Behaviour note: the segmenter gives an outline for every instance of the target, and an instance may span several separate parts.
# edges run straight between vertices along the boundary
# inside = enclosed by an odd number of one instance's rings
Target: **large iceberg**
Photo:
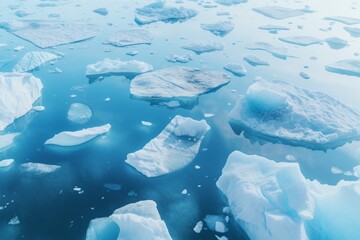
[[[231,32],[234,28],[234,25],[232,21],[221,21],[219,22],[207,24],[201,24],[201,28],[204,30],[208,31],[217,36],[221,36],[222,37],[226,35]]]
[[[0,27],[5,29],[11,33],[21,38],[31,42],[35,45],[41,48],[47,48],[67,44],[81,41],[95,37],[98,34],[99,30],[96,26],[90,24],[76,23],[70,23],[54,21],[29,21],[15,21],[4,23],[0,23]]]
[[[49,139],[45,142],[45,145],[54,145],[66,147],[75,146],[82,144],[91,140],[97,137],[106,133],[110,130],[111,126],[110,124],[106,124],[101,126],[83,129],[78,131],[71,132],[69,131],[65,131],[55,135],[53,138]]]
[[[92,111],[89,106],[86,105],[81,103],[72,103],[67,114],[69,120],[75,123],[82,124],[83,124],[89,121],[92,116]]]
[[[167,22],[171,22],[184,21],[197,15],[197,13],[195,10],[182,7],[176,8],[178,7],[169,7],[165,5],[165,1],[157,1],[157,2],[149,4],[141,8],[136,9],[137,16],[136,14],[135,21],[139,24],[147,24],[160,21]]]
[[[0,131],[4,130],[7,126],[14,122],[14,120],[24,115],[32,109],[32,104],[41,96],[41,92],[43,87],[41,80],[28,73],[0,73],[0,111],[1,115],[0,120]]]
[[[314,44],[318,44],[322,42],[322,40],[314,37],[308,36],[294,36],[292,37],[280,37],[279,40],[280,40],[287,43],[303,46],[306,46]]]
[[[172,67],[143,74],[136,77],[131,81],[130,90],[131,94],[136,97],[153,99],[160,98],[166,99],[173,98],[193,98],[222,86],[230,82],[230,77],[225,73],[217,71],[207,71],[185,67]]]
[[[133,77],[142,73],[148,72],[153,70],[153,69],[152,65],[146,63],[141,61],[135,60],[126,61],[122,61],[119,59],[113,59],[105,58],[105,59],[94,64],[91,64],[87,66],[86,73],[87,76],[96,75],[120,75],[131,76]]]
[[[292,9],[283,7],[275,6],[265,6],[267,7],[263,7],[253,8],[254,11],[259,13],[267,17],[279,20],[302,15],[307,12],[304,10]]]
[[[287,49],[283,47],[278,47],[268,43],[264,42],[254,42],[256,43],[246,45],[248,46],[245,47],[250,50],[258,50],[265,51],[269,53],[275,57],[282,59],[287,59],[288,56]]]
[[[192,51],[197,54],[199,55],[207,52],[220,51],[224,49],[224,44],[219,42],[210,42],[206,43],[193,43],[187,44],[181,47],[184,49]]]
[[[354,59],[350,59],[346,60],[342,60],[331,64],[326,65],[326,70],[332,72],[340,74],[344,74],[347,75],[360,77],[360,60]]]
[[[128,30],[122,30],[115,33],[108,38],[105,43],[108,44],[118,47],[124,47],[133,45],[146,44],[151,44],[152,42],[152,37],[150,32],[144,29],[130,29]]]
[[[40,163],[28,162],[29,163],[25,163],[21,164],[20,169],[20,171],[30,176],[34,176],[38,177],[45,176],[56,171],[60,169],[60,166],[56,165],[52,165]]]
[[[21,133],[12,133],[8,134],[0,135],[0,151],[5,149],[12,145],[14,141],[15,137],[16,137]]]
[[[47,62],[54,60],[58,58],[58,56],[52,53],[36,51],[32,51],[25,54],[23,58],[14,66],[13,71],[16,72],[27,72],[33,70],[38,67]]]
[[[248,89],[245,95],[240,98],[230,114],[230,123],[235,132],[239,132],[244,131],[245,135],[250,138],[261,139],[273,142],[278,142],[295,146],[300,146],[318,150],[325,150],[329,148],[336,148],[354,140],[360,140],[360,113],[350,108],[325,94],[317,92],[313,92],[293,86],[288,83],[278,81],[270,82],[272,81],[259,80],[251,85]]]
[[[170,173],[183,168],[194,160],[199,150],[202,140],[207,132],[210,130],[210,126],[203,120],[199,121],[177,115],[172,120],[160,134],[149,142],[140,150],[136,152],[128,154],[125,162],[132,166],[147,177],[155,177]]]
[[[110,217],[94,219],[90,223],[87,231],[86,240],[104,240],[115,239],[138,240],[172,240],[165,223],[161,218],[155,202],[150,200],[145,200],[130,204],[116,210],[114,212]]]
[[[310,239],[328,239],[332,240],[341,239],[354,240],[359,239],[360,235],[357,226],[360,220],[360,216],[356,213],[360,211],[360,196],[359,192],[360,186],[360,181],[340,181],[336,186],[322,185],[316,181],[312,182],[304,178],[297,163],[278,163],[257,155],[247,155],[239,151],[235,151],[229,155],[227,162],[217,183],[218,187],[226,197],[234,218],[251,239],[275,239],[297,239],[301,240]]]

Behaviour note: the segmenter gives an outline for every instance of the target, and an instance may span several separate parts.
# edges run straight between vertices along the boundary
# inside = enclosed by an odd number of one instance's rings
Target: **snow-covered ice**
[[[340,74],[344,74],[347,75],[360,77],[360,60],[354,59],[346,59],[348,60],[343,60],[330,64],[326,65],[326,70],[332,72]]]
[[[314,44],[319,44],[323,41],[321,39],[309,36],[295,36],[291,37],[281,37],[278,39],[284,42],[296,45],[302,46],[306,46]]]
[[[230,77],[225,73],[217,71],[208,71],[185,67],[172,67],[143,74],[136,77],[131,81],[130,91],[133,96],[143,98],[161,98],[165,99],[176,98],[187,98],[196,97],[200,95],[222,86],[230,81]]]
[[[114,46],[119,47],[123,47],[142,44],[146,44],[148,45],[152,43],[152,36],[150,32],[144,29],[130,29],[126,30],[121,30],[113,34],[109,37],[108,38],[105,43]]]
[[[139,24],[148,24],[160,21],[167,22],[172,22],[185,21],[197,15],[196,11],[192,9],[182,7],[178,7],[166,6],[165,1],[157,1],[157,2],[149,4],[141,8],[136,9],[137,16],[136,14],[135,21]]]
[[[53,138],[49,139],[45,142],[45,145],[54,145],[66,147],[76,146],[82,144],[91,140],[97,137],[106,133],[110,130],[111,126],[110,124],[106,124],[101,126],[83,129],[78,131],[71,132],[69,131],[65,131],[55,135]]]
[[[38,177],[47,175],[56,171],[60,169],[60,166],[56,165],[52,165],[40,163],[28,162],[29,163],[25,163],[21,164],[20,169],[21,172],[26,174],[30,176],[33,176]]]
[[[0,73],[0,111],[1,115],[0,122],[0,131],[5,129],[9,125],[14,122],[14,120],[24,115],[32,109],[32,104],[39,98],[40,98],[43,86],[41,80],[28,73]]]
[[[128,154],[125,162],[132,166],[147,177],[155,177],[170,173],[180,169],[184,167],[194,160],[199,150],[203,138],[210,129],[205,120],[197,121],[190,118],[183,117],[178,115],[173,118],[172,120],[160,134],[149,142],[140,150],[136,152]]]
[[[25,54],[18,63],[14,66],[13,71],[16,72],[27,72],[33,70],[38,67],[47,62],[54,60],[58,58],[58,56],[52,53],[40,51],[33,51]]]
[[[360,19],[356,18],[347,17],[341,16],[332,16],[330,17],[325,17],[324,20],[326,20],[340,22],[347,25],[351,25],[358,24],[360,23]]]
[[[130,204],[115,210],[111,216],[107,218],[100,218],[92,220],[90,223],[87,231],[86,240],[111,239],[141,240],[172,240],[165,223],[161,218],[155,202],[151,200],[146,200]]]
[[[240,97],[236,105],[230,113],[230,122],[235,132],[245,131],[245,136],[250,138],[263,139],[268,141],[304,147],[317,150],[325,150],[329,148],[336,148],[354,140],[360,140],[360,113],[350,108],[331,97],[325,94],[318,92],[314,92],[293,86],[286,82],[259,80],[251,85],[248,89],[245,95]]]
[[[153,67],[151,65],[141,61],[135,60],[126,61],[122,61],[119,59],[113,59],[105,58],[105,59],[94,64],[91,64],[87,66],[86,73],[87,76],[96,75],[128,75],[135,76],[142,73],[148,72],[153,70]]]
[[[304,15],[306,11],[297,9],[292,9],[283,7],[275,6],[265,6],[267,7],[263,7],[253,8],[254,11],[259,13],[267,17],[279,20],[297,16]]]
[[[16,137],[21,133],[9,133],[11,134],[6,134],[0,135],[0,151],[12,145],[14,141],[15,137]]]
[[[75,123],[82,124],[88,122],[92,116],[92,112],[89,106],[86,105],[81,103],[72,103],[70,107],[67,114],[68,120],[69,120]]]
[[[230,72],[236,76],[242,77],[246,75],[247,74],[247,70],[246,69],[242,64],[234,63],[229,63],[224,66],[224,69]]]
[[[256,43],[246,45],[246,48],[250,50],[260,50],[265,51],[269,53],[275,57],[282,59],[287,59],[288,56],[287,49],[283,47],[278,47],[268,43],[264,42],[254,42]]]
[[[243,59],[248,63],[253,66],[269,66],[269,63],[266,61],[262,60],[255,56],[251,55],[247,55],[246,57],[245,55]]]
[[[234,23],[231,21],[220,21],[220,22],[205,24],[201,24],[201,28],[204,30],[208,31],[217,36],[221,36],[222,37],[226,35],[231,32],[234,28]]]
[[[208,43],[203,42],[201,43],[193,43],[187,44],[181,47],[184,49],[192,51],[197,54],[199,55],[204,53],[216,51],[220,51],[224,49],[224,44],[219,42],[206,42]]]

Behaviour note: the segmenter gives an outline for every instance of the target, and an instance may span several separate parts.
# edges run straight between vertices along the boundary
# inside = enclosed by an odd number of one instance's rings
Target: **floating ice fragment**
[[[14,51],[20,51],[24,49],[26,47],[22,46],[18,46],[14,48]]]
[[[344,173],[340,168],[336,167],[331,167],[331,172],[334,174],[343,174]]]
[[[336,37],[331,37],[333,38],[326,38],[325,40],[329,46],[333,49],[341,49],[347,46],[348,46],[348,42],[347,41]]]
[[[224,44],[219,42],[211,42],[207,43],[193,43],[182,46],[183,49],[189,50],[199,55],[204,53],[216,51],[220,51],[224,49]]]
[[[216,2],[222,5],[229,6],[238,4],[242,3],[246,3],[248,1],[246,0],[217,0],[214,2]]]
[[[145,121],[141,121],[142,125],[147,126],[152,126],[152,123],[150,122]]]
[[[299,74],[302,78],[306,79],[310,79],[310,77],[307,73],[303,72],[300,72]]]
[[[183,195],[187,195],[188,193],[187,189],[185,189],[180,193]]]
[[[205,118],[210,118],[214,116],[216,114],[206,113],[204,115]]]
[[[14,138],[20,134],[21,133],[10,133],[12,134],[8,134],[0,135],[0,151],[12,145],[14,141]]]
[[[33,70],[38,67],[45,63],[58,58],[58,56],[54,54],[46,52],[33,51],[25,54],[23,58],[17,63],[13,69],[14,72],[27,72]]]
[[[352,27],[344,27],[344,31],[345,30],[353,37],[360,37],[360,28]]]
[[[258,27],[260,28],[258,29],[272,31],[276,31],[276,32],[280,30],[290,30],[290,28],[282,26],[268,24],[268,25]]]
[[[72,103],[67,114],[69,120],[75,123],[82,124],[88,122],[92,116],[92,112],[90,108],[86,105],[81,103]]]
[[[144,29],[131,29],[129,30],[123,30],[119,31],[112,35],[107,39],[106,44],[109,44],[118,47],[122,47],[134,45],[145,44],[151,44],[152,42],[152,37],[149,31],[148,31]]]
[[[54,145],[66,147],[75,146],[82,144],[91,140],[97,137],[106,133],[110,130],[111,126],[110,124],[106,124],[98,127],[96,127],[84,129],[77,131],[72,132],[68,131],[65,131],[55,135],[53,138],[49,139],[44,143],[47,145]]]
[[[232,73],[236,76],[241,77],[245,76],[247,74],[247,70],[246,69],[243,65],[235,63],[229,63],[231,64],[226,64],[224,67],[224,69]]]
[[[288,57],[287,50],[287,48],[274,46],[268,43],[264,42],[255,42],[255,43],[247,45],[246,48],[250,50],[260,50],[265,51],[271,54],[276,57],[281,59],[285,59]]]
[[[99,8],[92,11],[103,16],[104,16],[108,15],[108,12],[106,8]]]
[[[197,13],[195,10],[182,7],[176,8],[178,7],[169,7],[165,5],[165,1],[157,1],[157,2],[149,4],[141,8],[136,9],[137,16],[136,14],[135,21],[139,24],[147,24],[160,21],[167,22],[172,22],[185,21],[197,15]]]
[[[360,60],[354,59],[350,59],[346,60],[342,60],[331,64],[326,65],[325,67],[327,71],[333,72],[335,73],[347,75],[360,77]]]
[[[246,57],[245,55],[243,59],[251,65],[254,66],[269,66],[269,63],[263,60],[262,60],[255,56],[251,55],[247,55]]]
[[[60,169],[60,166],[56,165],[51,165],[39,163],[28,162],[28,163],[21,164],[20,168],[21,172],[25,173],[31,176],[37,176],[35,177],[45,176],[56,171]]]
[[[194,228],[193,227],[194,232],[199,233],[202,231],[203,227],[203,221],[198,221]]]
[[[0,160],[0,169],[3,168],[9,167],[10,166],[14,163],[14,159],[3,159],[5,160]]]
[[[234,26],[233,22],[229,21],[222,21],[218,22],[209,24],[201,24],[201,28],[204,30],[208,31],[217,36],[221,36],[222,37],[226,35],[231,32],[234,28]]]
[[[41,96],[41,92],[43,87],[41,80],[28,73],[0,73],[0,111],[1,115],[0,122],[0,131],[4,130],[7,126],[14,122],[14,120],[24,115],[32,109],[32,104]]]
[[[300,10],[287,8],[283,7],[273,6],[267,6],[265,7],[253,8],[254,11],[259,13],[267,17],[280,20],[283,19],[298,16],[303,15],[307,12],[304,10]]]
[[[37,112],[40,112],[45,110],[45,107],[43,106],[35,106],[31,109]]]
[[[171,54],[170,56],[166,57],[166,59],[168,62],[177,63],[175,62],[182,63],[187,63],[191,61],[192,60],[192,56],[190,55],[181,55]]]
[[[224,216],[220,215],[206,215],[205,219],[204,217],[204,222],[206,222],[206,224],[210,230],[215,231],[220,233],[224,233],[228,231],[229,230],[226,223]]]
[[[287,43],[303,46],[306,46],[314,44],[319,44],[323,41],[322,40],[314,37],[306,36],[295,36],[293,37],[280,37],[279,40],[280,40]]]
[[[20,224],[19,218],[16,216],[10,220],[8,224],[11,225],[16,225]]]
[[[343,23],[347,25],[352,25],[360,23],[360,19],[356,18],[347,17],[341,16],[333,16],[331,17],[325,17],[324,20],[336,21],[339,22]]]
[[[170,173],[180,169],[184,167],[194,160],[199,150],[203,138],[210,128],[205,121],[206,120],[198,121],[180,116],[176,116],[172,120],[160,134],[149,142],[140,150],[136,152],[128,154],[125,162],[132,166],[147,177],[155,177]]]
[[[316,150],[325,150],[329,148],[333,149],[353,140],[360,140],[360,113],[350,108],[327,95],[322,93],[309,91],[301,88],[295,87],[287,83],[279,81],[273,82],[263,80],[259,80],[250,86],[247,91],[245,96],[240,97],[236,105],[230,113],[230,123],[235,132],[245,131],[244,135],[250,138],[261,139],[277,143],[278,142],[285,144],[296,146],[300,146]]]

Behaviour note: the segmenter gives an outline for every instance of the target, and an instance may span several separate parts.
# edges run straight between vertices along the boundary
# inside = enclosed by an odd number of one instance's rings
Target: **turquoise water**
[[[111,1],[95,3],[91,1],[57,1],[61,6],[41,8],[35,6],[43,1],[0,1],[1,22],[18,19],[8,5],[18,5],[19,9],[33,13],[23,19],[46,19],[49,13],[59,13],[61,20],[86,22],[98,25],[103,31],[93,39],[45,50],[60,52],[65,55],[53,65],[46,64],[31,73],[41,79],[44,87],[40,103],[46,107],[45,112],[31,113],[16,121],[8,130],[19,130],[23,133],[17,138],[13,147],[0,153],[1,159],[14,157],[15,163],[9,170],[0,170],[0,206],[10,203],[5,210],[0,210],[0,239],[85,239],[86,230],[91,219],[108,216],[116,209],[133,202],[148,199],[155,201],[173,239],[215,239],[213,232],[206,230],[197,235],[193,230],[194,225],[208,214],[220,214],[226,205],[223,197],[215,185],[228,156],[234,149],[250,154],[256,154],[278,161],[286,161],[286,155],[291,154],[295,156],[305,177],[322,183],[335,184],[342,179],[351,180],[355,177],[331,174],[331,167],[338,167],[347,172],[360,163],[360,144],[356,142],[325,152],[269,143],[263,145],[252,143],[244,136],[235,134],[228,123],[228,114],[233,107],[239,95],[243,94],[256,77],[272,80],[283,80],[308,89],[324,92],[353,108],[360,109],[360,95],[353,89],[360,89],[359,78],[331,73],[324,69],[325,64],[348,58],[360,58],[354,55],[360,45],[359,38],[351,38],[338,22],[333,25],[321,19],[326,16],[337,15],[356,15],[360,3],[349,1],[329,1],[329,8],[324,8],[324,3],[307,1],[288,1],[280,6],[303,8],[307,3],[317,12],[294,18],[278,21],[257,14],[250,9],[275,3],[271,1],[254,1],[229,7],[204,8],[195,1],[185,1],[181,5],[195,9],[199,12],[198,16],[183,23],[166,23],[160,22],[142,26],[154,35],[153,45],[142,45],[120,48],[102,44],[113,31],[134,27],[134,8],[144,6],[148,1]],[[242,78],[233,76],[230,83],[214,92],[200,96],[195,106],[171,109],[130,97],[130,80],[120,76],[112,76],[90,84],[85,74],[86,66],[106,58],[135,59],[149,63],[156,69],[179,65],[222,71],[225,64],[235,62],[241,63],[248,69],[248,74]],[[201,150],[193,162],[181,170],[156,178],[146,178],[124,162],[127,154],[138,150],[161,132],[174,116],[179,115],[202,119],[204,113],[214,113],[214,117],[205,119],[211,127],[202,144]],[[109,123],[113,126],[109,133],[92,141],[70,149],[44,146],[44,142],[55,134],[62,131],[72,131]],[[10,71],[14,63],[27,52],[40,49],[30,43],[14,36],[4,30],[0,30],[0,43],[6,43],[8,47],[0,48],[0,71]],[[301,47],[280,42],[277,38],[291,34],[308,35],[322,38],[336,36],[348,40],[350,46],[340,50],[332,50],[326,44]],[[225,43],[225,50],[200,55],[192,54],[193,61],[183,64],[166,62],[165,58],[172,53],[183,55],[191,53],[181,48],[185,43],[219,41]],[[18,166],[26,161],[60,165],[60,171],[42,178],[29,178],[19,173]],[[263,41],[286,47],[294,58],[278,59],[265,52],[247,50],[245,46],[255,41]],[[78,125],[67,120],[67,111],[73,102],[85,103],[93,110],[93,116],[87,124]],[[235,29],[223,38],[217,37],[200,28],[200,24],[229,19],[235,23]],[[255,55],[269,62],[269,67],[251,67],[242,60],[244,55]],[[229,232],[224,235],[231,239],[248,239],[232,218]],[[257,28],[270,23],[284,25],[292,29],[273,34]],[[110,14],[105,17],[91,12],[97,7],[106,7]],[[107,183],[121,184],[122,190],[110,191],[102,186]],[[14,226],[8,225],[9,220],[18,215],[21,224]],[[298,73],[305,70],[312,78],[304,80]],[[217,11],[228,11],[230,16],[216,16]],[[57,66],[63,73],[55,74],[48,73]],[[135,49],[139,54],[133,57],[125,54]],[[77,185],[85,192],[80,194],[72,189]],[[141,121],[153,122],[151,127],[142,126]],[[12,49],[20,45],[26,48],[17,52]],[[330,26],[334,29],[327,32],[318,30]],[[180,194],[185,187],[190,195]],[[132,190],[137,196],[128,196]],[[109,103],[103,100],[111,97]],[[202,166],[198,171],[195,165]]]

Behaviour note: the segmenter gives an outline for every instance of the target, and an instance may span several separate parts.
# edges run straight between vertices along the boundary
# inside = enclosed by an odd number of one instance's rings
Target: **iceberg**
[[[136,11],[137,14],[135,18],[135,22],[139,24],[148,24],[160,21],[165,22],[173,22],[171,23],[185,21],[197,15],[197,13],[195,10],[182,7],[177,8],[175,7],[169,7],[165,5],[165,1],[157,1],[157,2],[149,4],[141,8],[137,8]]]
[[[17,36],[32,43],[38,47],[43,48],[55,47],[56,46],[73,43],[89,39],[94,37],[98,34],[99,30],[96,26],[90,24],[76,23],[70,23],[54,21],[14,21],[6,23],[0,23],[0,27]]]
[[[1,115],[0,122],[0,131],[4,130],[8,126],[13,123],[15,119],[20,118],[32,109],[32,104],[41,96],[41,92],[43,87],[41,80],[28,73],[0,73],[0,111]]]
[[[293,86],[288,83],[279,81],[270,82],[272,81],[259,80],[251,85],[244,96],[240,97],[236,105],[232,110],[230,114],[230,124],[237,133],[243,131],[245,135],[249,138],[261,139],[275,143],[279,142],[285,144],[304,147],[316,150],[325,150],[329,148],[333,149],[343,145],[354,140],[360,140],[360,113],[350,108],[327,95],[319,92],[313,92]]]
[[[208,43],[193,43],[182,46],[183,49],[189,50],[199,55],[207,52],[220,51],[224,49],[224,44],[219,42],[210,42]]]
[[[333,38],[326,38],[325,40],[330,47],[330,48],[335,49],[341,49],[347,46],[348,46],[348,42],[347,41],[336,37],[331,37]]]
[[[327,71],[336,73],[341,74],[347,75],[360,77],[360,60],[354,59],[346,59],[348,60],[343,60],[330,64],[326,65],[325,68]]]
[[[65,131],[55,135],[53,138],[49,139],[45,142],[45,145],[55,145],[64,147],[68,147],[80,145],[108,132],[110,130],[111,126],[110,124],[106,124],[101,126],[83,129],[78,131],[71,132],[69,131]]]
[[[9,167],[10,166],[14,163],[14,159],[3,159],[5,160],[0,160],[0,169],[3,168]]]
[[[251,65],[254,66],[269,66],[269,63],[263,60],[262,60],[255,56],[251,55],[247,55],[246,57],[245,55],[243,59]]]
[[[95,219],[91,221],[87,231],[86,240],[102,240],[115,239],[138,240],[172,240],[165,223],[161,218],[155,202],[151,200],[146,200],[130,204],[127,205],[114,211],[111,217]]]
[[[89,121],[92,116],[92,112],[90,108],[86,105],[81,103],[72,103],[67,114],[69,120],[72,122],[80,124],[83,124]]]
[[[255,43],[247,45],[246,48],[250,50],[259,50],[264,51],[269,53],[275,57],[286,60],[288,56],[289,57],[287,53],[287,49],[283,47],[277,47],[265,42],[255,42]]]
[[[241,77],[245,76],[247,74],[247,70],[246,69],[243,65],[235,63],[229,63],[231,64],[226,64],[224,67],[224,69],[230,72],[236,76]]]
[[[292,17],[304,15],[307,11],[305,10],[292,9],[283,7],[273,6],[265,6],[267,7],[263,7],[253,8],[254,11],[263,15],[267,17],[280,20]]]
[[[60,169],[60,166],[56,165],[51,165],[39,163],[28,162],[28,163],[21,164],[20,169],[20,171],[24,173],[30,175],[28,176],[33,176],[38,177],[45,176],[56,171]]]
[[[242,3],[246,3],[248,1],[246,0],[216,0],[215,2],[222,5],[229,6],[238,4]]]
[[[229,21],[222,21],[218,22],[209,24],[201,24],[201,28],[204,30],[208,31],[217,36],[221,36],[222,37],[226,35],[231,32],[234,28],[234,26],[233,22]]]
[[[11,134],[6,134],[0,135],[0,151],[1,151],[12,145],[14,141],[15,137],[16,137],[21,134],[19,133],[9,133]]]
[[[143,74],[136,77],[131,81],[130,90],[131,94],[136,97],[153,99],[156,98],[168,99],[175,98],[193,98],[218,88],[230,82],[230,77],[225,73],[217,71],[208,71],[185,67],[172,67]]]
[[[33,70],[38,67],[47,62],[57,59],[59,57],[56,55],[51,53],[45,52],[36,51],[32,51],[25,54],[23,58],[14,66],[13,71],[16,72],[27,72]]]
[[[347,17],[341,16],[333,16],[329,17],[325,17],[324,20],[328,20],[333,21],[340,22],[347,25],[351,25],[358,24],[360,23],[360,19],[356,18]]]
[[[344,27],[344,30],[348,32],[352,37],[360,37],[360,28],[352,27]]]
[[[278,39],[280,40],[287,43],[303,46],[306,46],[315,44],[319,44],[323,41],[322,40],[314,37],[306,36],[296,36],[292,37],[282,37]]]
[[[190,55],[181,55],[171,54],[170,56],[166,57],[166,59],[168,62],[177,63],[187,63],[191,61],[192,60],[192,56]]]
[[[86,73],[87,76],[100,75],[120,75],[129,76],[133,77],[142,73],[148,72],[153,70],[153,67],[151,65],[141,61],[136,60],[126,61],[122,61],[119,59],[113,59],[105,58],[105,59],[94,64],[91,64],[87,66]]]
[[[106,40],[105,44],[109,44],[113,46],[120,47],[124,47],[133,45],[146,44],[148,45],[152,43],[152,37],[150,32],[144,29],[131,29],[129,30],[123,30],[119,31],[112,35]]]
[[[160,134],[144,146],[141,150],[128,154],[125,162],[133,167],[138,171],[148,177],[155,177],[174,172],[186,166],[194,160],[199,150],[202,141],[206,133],[210,130],[210,126],[203,120],[199,121],[177,115],[172,120]]]

